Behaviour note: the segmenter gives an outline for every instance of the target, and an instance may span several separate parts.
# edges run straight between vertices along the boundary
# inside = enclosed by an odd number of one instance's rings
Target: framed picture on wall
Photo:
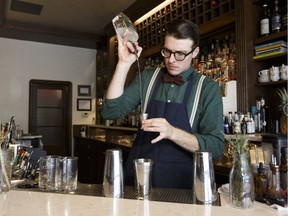
[[[92,108],[91,99],[77,99],[77,111],[91,111]]]
[[[78,85],[78,96],[91,96],[91,86],[89,85]]]

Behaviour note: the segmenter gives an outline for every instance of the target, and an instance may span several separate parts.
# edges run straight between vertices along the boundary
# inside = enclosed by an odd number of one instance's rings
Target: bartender
[[[173,20],[168,26],[165,36],[165,41],[160,53],[164,58],[165,67],[152,68],[146,69],[140,74],[141,78],[137,77],[125,90],[124,85],[130,67],[136,60],[136,51],[139,58],[143,48],[136,42],[134,47],[128,40],[129,32],[123,39],[118,35],[118,62],[103,102],[102,115],[103,119],[111,119],[124,118],[140,104],[145,98],[143,111],[148,113],[148,119],[143,121],[128,157],[125,169],[125,185],[134,185],[134,171],[133,160],[137,158],[150,158],[154,160],[152,185],[155,187],[191,189],[193,184],[193,152],[198,150],[211,152],[214,159],[218,158],[222,155],[224,148],[223,121],[223,107],[220,89],[217,83],[194,70],[191,65],[192,59],[198,55],[199,51],[200,34],[197,25],[187,20]],[[141,84],[141,91],[138,90]]]

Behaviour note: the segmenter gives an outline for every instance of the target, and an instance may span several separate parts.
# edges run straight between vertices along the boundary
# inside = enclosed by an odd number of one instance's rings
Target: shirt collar
[[[178,75],[181,75],[183,77],[184,81],[187,81],[193,71],[193,67],[191,66],[186,70],[184,71],[180,74]]]

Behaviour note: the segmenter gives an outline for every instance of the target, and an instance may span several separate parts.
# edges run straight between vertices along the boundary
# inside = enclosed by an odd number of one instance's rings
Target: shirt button
[[[167,102],[170,103],[172,101],[168,99]]]
[[[174,84],[172,84],[171,87],[174,87]]]

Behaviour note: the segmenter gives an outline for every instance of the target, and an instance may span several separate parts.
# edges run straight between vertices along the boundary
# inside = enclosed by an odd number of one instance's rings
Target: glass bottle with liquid
[[[272,177],[272,184],[268,191],[266,196],[266,200],[269,205],[276,204],[277,204],[284,207],[286,203],[286,197],[281,187],[280,186],[280,179],[279,166],[274,164],[271,165]]]
[[[270,31],[270,21],[268,15],[268,13],[267,4],[264,4],[263,7],[263,16],[260,21],[260,32],[261,36],[265,36],[269,35]]]
[[[278,1],[279,0],[275,0],[274,3],[274,8],[272,16],[272,32],[275,33],[280,31],[281,27],[281,15],[279,14]]]
[[[120,12],[117,16],[113,18],[112,22],[117,35],[119,35],[123,38],[125,37],[128,32],[129,32],[129,36],[128,40],[133,44],[139,39],[139,36],[134,27],[134,26],[129,17],[127,17],[124,13]]]
[[[287,196],[288,191],[288,187],[287,183],[288,179],[288,148],[286,147],[282,147],[281,150],[281,154],[279,170],[280,174],[280,185],[282,189],[283,189]]]
[[[260,162],[257,170],[257,174],[254,178],[255,188],[255,200],[261,202],[266,202],[265,200],[266,194],[268,190],[268,178],[265,174],[265,169],[262,162]]]

